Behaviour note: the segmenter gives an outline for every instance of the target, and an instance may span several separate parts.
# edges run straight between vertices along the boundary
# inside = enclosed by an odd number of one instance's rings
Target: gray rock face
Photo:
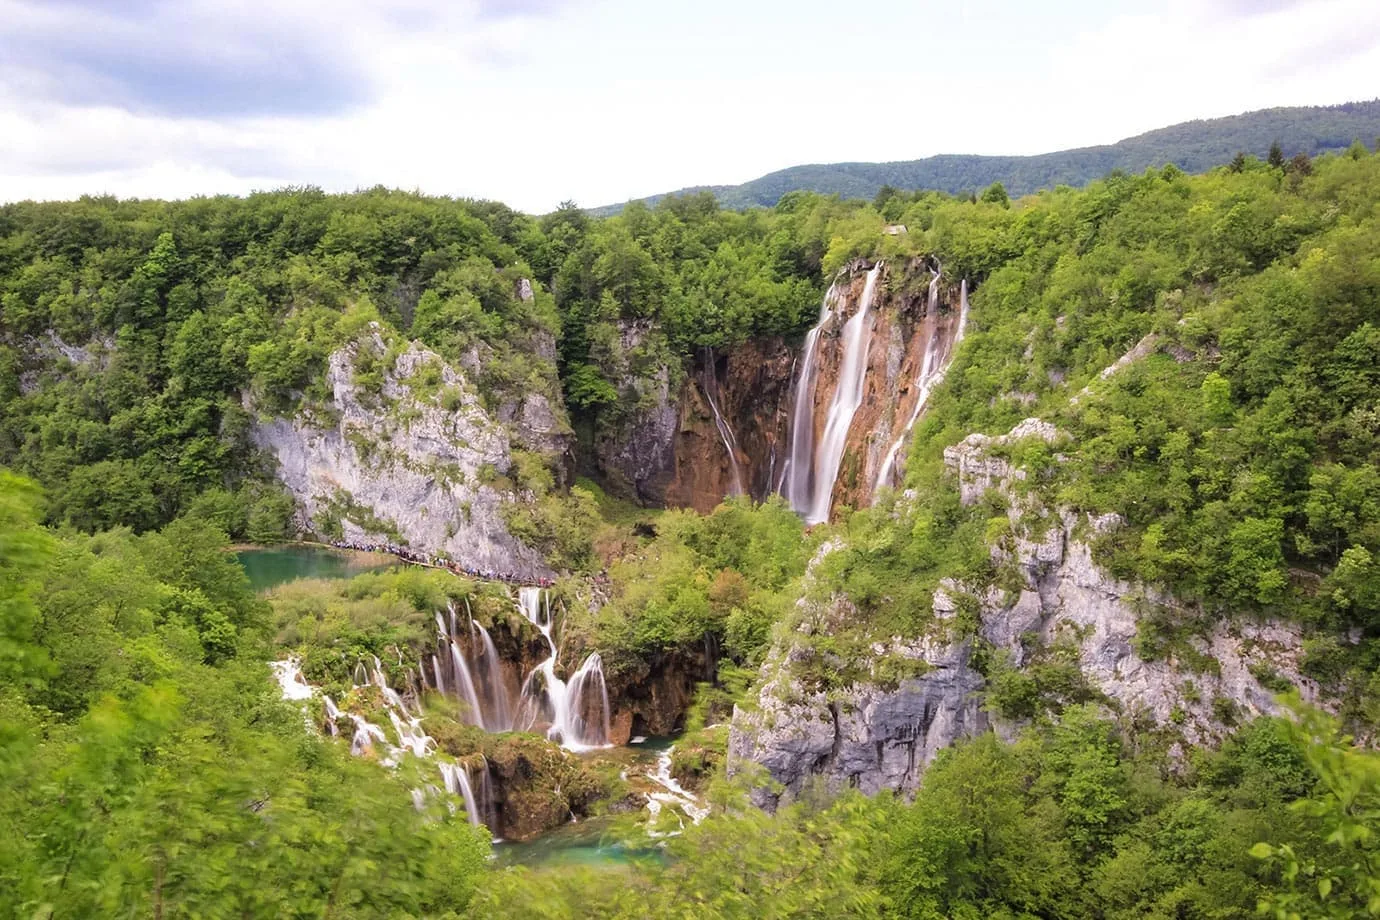
[[[491,474],[506,472],[510,465],[509,435],[505,427],[487,416],[463,374],[417,344],[411,344],[384,373],[378,393],[365,392],[355,381],[355,368],[362,348],[381,355],[387,349],[377,329],[359,342],[348,344],[330,355],[327,382],[333,396],[326,406],[298,417],[259,420],[251,433],[256,444],[276,457],[279,476],[298,503],[303,523],[319,531],[328,519],[338,519],[348,541],[398,542],[417,550],[444,555],[473,568],[529,578],[550,573],[537,551],[517,542],[508,532],[501,508],[523,497],[499,491],[484,482]],[[420,384],[422,373],[434,378],[430,386]]]
[[[509,426],[517,444],[525,449],[550,456],[565,456],[571,451],[574,437],[565,413],[565,408],[558,395],[555,401],[544,393],[532,391],[517,398],[505,399],[496,412],[498,419]],[[549,366],[554,380],[557,355],[555,336],[544,330],[534,330],[528,338],[527,352],[539,362]]]
[[[832,794],[850,786],[870,795],[885,789],[914,791],[925,768],[941,750],[959,738],[985,730],[989,722],[974,693],[982,687],[982,677],[969,666],[970,642],[950,643],[921,640],[912,642],[894,641],[889,647],[873,651],[919,663],[924,676],[904,679],[892,687],[864,682],[834,693],[807,692],[789,671],[790,653],[776,654],[767,663],[756,709],[735,709],[729,736],[729,775],[741,772],[751,763],[759,764],[782,790],[759,786],[750,794],[754,804],[769,811],[795,798],[818,781]]]
[[[54,330],[49,329],[45,336],[29,339],[25,345],[30,366],[19,374],[19,390],[22,395],[31,395],[41,389],[45,368],[50,370],[63,362],[68,362],[76,369],[90,367],[100,372],[108,369],[115,347],[115,340],[109,336],[101,336],[82,345],[69,344]]]
[[[932,598],[937,634],[956,613],[964,594],[977,600],[981,637],[1020,667],[1054,644],[1076,647],[1078,663],[1090,687],[1101,694],[1113,716],[1171,727],[1188,743],[1213,742],[1229,731],[1222,718],[1227,710],[1242,718],[1275,712],[1274,693],[1260,683],[1262,677],[1288,680],[1306,700],[1318,702],[1318,687],[1300,673],[1301,635],[1295,625],[1275,620],[1218,622],[1206,635],[1189,639],[1187,652],[1147,661],[1138,651],[1137,636],[1144,611],[1156,608],[1170,618],[1178,612],[1177,600],[1163,591],[1114,579],[1093,561],[1090,539],[1123,523],[1117,515],[1048,514],[1033,497],[1017,495],[1012,488],[1025,472],[988,453],[988,447],[1034,436],[1054,444],[1060,433],[1045,421],[1030,418],[999,439],[976,434],[944,452],[965,504],[979,501],[988,488],[1002,489],[1009,500],[1012,537],[992,549],[994,561],[1013,568],[1022,581],[1020,590],[976,589],[946,578]],[[931,636],[874,645],[874,663],[885,655],[923,663],[924,673],[891,686],[865,681],[829,695],[808,692],[792,674],[791,662],[807,655],[801,642],[774,648],[764,669],[756,705],[735,710],[730,737],[729,773],[741,773],[757,763],[783,791],[759,788],[752,796],[758,806],[773,809],[819,781],[830,791],[852,786],[869,793],[884,789],[912,792],[937,751],[961,738],[990,728],[1011,731],[981,708],[982,676],[970,666],[970,642],[949,643]],[[802,634],[831,619],[830,611],[806,610]]]
[[[958,476],[961,499],[964,504],[973,504],[988,488],[997,487],[1009,493],[1014,482],[1024,480],[1026,476],[1025,471],[1014,467],[1002,458],[991,456],[989,447],[1000,446],[1029,437],[1039,437],[1047,443],[1053,443],[1059,434],[1052,424],[1032,417],[1023,421],[1007,435],[994,437],[977,433],[970,435],[961,442],[944,450],[944,461]]]
[[[640,501],[652,504],[662,504],[667,486],[674,472],[674,439],[678,428],[679,407],[671,388],[671,369],[663,364],[653,368],[650,374],[635,373],[628,358],[644,345],[654,330],[648,323],[623,323],[620,328],[620,350],[625,359],[619,372],[617,386],[622,404],[632,406],[631,415],[614,430],[601,432],[596,445],[597,457],[600,467],[613,483]]]

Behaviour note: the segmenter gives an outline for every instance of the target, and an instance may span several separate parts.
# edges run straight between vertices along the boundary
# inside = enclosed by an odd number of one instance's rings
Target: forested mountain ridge
[[[0,542],[0,904],[22,915],[728,917],[1131,918],[1365,915],[1376,910],[1380,761],[1343,733],[1373,738],[1380,708],[1380,420],[1380,157],[1358,143],[1339,155],[1242,161],[1193,176],[1171,166],[1030,196],[894,193],[859,202],[797,192],[770,209],[733,213],[700,194],[598,220],[571,207],[537,220],[496,205],[385,192],[330,197],[312,189],[175,203],[99,200],[0,207],[0,464]],[[449,551],[443,511],[454,524],[505,530],[559,575],[542,591],[413,567],[254,596],[224,549],[228,536],[256,541],[356,535],[464,557],[472,540]],[[549,678],[588,681],[596,742],[685,728],[666,766],[713,811],[704,821],[632,783],[626,765],[572,752],[495,714],[492,673]],[[665,860],[618,869],[490,869],[478,816],[482,778],[503,810],[483,824],[524,834],[615,811],[608,837],[633,849],[669,839]],[[843,450],[808,489],[823,505],[800,513],[781,495],[782,415]],[[396,481],[431,490],[413,520],[389,519],[374,499]],[[675,476],[689,469],[710,513],[627,503],[678,502]],[[293,484],[315,463],[340,492]],[[266,425],[299,429],[288,449],[262,438]],[[890,479],[876,472],[898,433],[902,446]],[[425,729],[422,757],[402,748]]]
[[[1180,123],[1109,144],[1027,156],[941,154],[917,160],[882,163],[845,163],[801,165],[773,172],[740,185],[696,186],[639,200],[651,206],[664,197],[708,191],[726,208],[772,207],[786,194],[801,190],[850,198],[873,198],[884,186],[903,190],[930,189],[957,194],[978,192],[994,182],[1001,182],[1012,196],[1063,185],[1079,187],[1114,170],[1134,173],[1171,163],[1187,172],[1198,173],[1228,162],[1239,152],[1264,158],[1273,143],[1278,143],[1286,156],[1343,150],[1357,139],[1368,144],[1380,135],[1380,99],[1332,106],[1270,108],[1233,116]],[[612,214],[625,205],[599,207],[593,213]]]

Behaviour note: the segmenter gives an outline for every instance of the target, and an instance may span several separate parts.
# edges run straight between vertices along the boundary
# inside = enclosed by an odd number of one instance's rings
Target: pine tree
[[[1267,161],[1271,167],[1283,169],[1285,164],[1284,155],[1280,143],[1276,141],[1272,143],[1269,151]]]

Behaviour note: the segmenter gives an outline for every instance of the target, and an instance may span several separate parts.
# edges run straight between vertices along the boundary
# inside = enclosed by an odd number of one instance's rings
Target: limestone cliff
[[[260,418],[253,427],[252,440],[275,458],[278,476],[298,503],[302,526],[316,533],[336,535],[352,541],[397,543],[424,552],[446,555],[468,567],[530,578],[550,574],[539,553],[512,538],[505,523],[504,505],[526,500],[511,487],[498,488],[512,464],[510,429],[488,415],[464,374],[415,342],[396,349],[390,366],[380,367],[392,353],[377,326],[331,355],[325,377],[330,398],[324,405],[306,406],[294,417]]]
[[[1050,514],[1014,486],[1025,474],[993,454],[993,449],[1028,436],[1055,442],[1059,434],[1051,425],[1032,418],[998,439],[976,434],[946,451],[945,460],[965,503],[979,501],[987,489],[1002,489],[1010,506],[1011,537],[992,547],[993,561],[1018,577],[1018,587],[969,586],[947,579],[933,595],[933,629],[926,637],[894,637],[872,648],[871,674],[830,693],[812,690],[793,665],[810,654],[803,639],[808,632],[839,618],[847,600],[801,601],[801,639],[775,648],[765,666],[756,704],[735,710],[730,741],[730,772],[739,773],[758,763],[781,790],[762,784],[753,795],[759,805],[770,808],[799,794],[813,781],[835,790],[843,788],[915,790],[926,765],[940,749],[976,732],[1012,727],[983,706],[986,677],[975,665],[977,648],[988,663],[1002,656],[1019,668],[1059,648],[1074,659],[1090,694],[1120,720],[1157,727],[1193,744],[1223,736],[1230,722],[1275,710],[1272,687],[1288,681],[1307,699],[1316,699],[1316,687],[1298,672],[1301,638],[1296,627],[1279,621],[1221,621],[1205,635],[1191,636],[1182,647],[1147,661],[1136,636],[1148,608],[1172,608],[1176,601],[1163,591],[1114,579],[1094,562],[1091,543],[1101,531],[1121,525],[1116,515]],[[965,597],[978,610],[977,634],[957,635],[953,624]]]
[[[619,398],[617,415],[601,418],[594,443],[594,462],[598,471],[616,493],[645,504],[660,505],[665,503],[665,492],[674,462],[673,444],[679,412],[673,397],[673,369],[666,359],[659,356],[655,345],[662,340],[660,331],[649,322],[628,322],[621,325],[615,366],[612,370]]]

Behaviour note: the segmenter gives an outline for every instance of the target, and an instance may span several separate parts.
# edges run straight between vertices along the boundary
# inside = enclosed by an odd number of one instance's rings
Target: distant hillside
[[[738,186],[694,186],[668,194],[679,195],[707,190],[713,193],[725,208],[772,206],[786,193],[801,189],[850,198],[872,198],[884,184],[900,189],[934,189],[955,193],[976,191],[1000,180],[1014,197],[1058,185],[1081,186],[1117,168],[1132,173],[1171,162],[1193,174],[1230,161],[1238,151],[1265,157],[1271,144],[1278,140],[1286,156],[1342,150],[1358,139],[1370,145],[1380,136],[1380,99],[1376,100],[1323,107],[1280,107],[1209,120],[1197,120],[1162,128],[1111,144],[1030,156],[938,155],[918,160],[883,163],[844,163],[797,166],[774,172]],[[595,214],[617,213],[623,204],[594,209]],[[641,200],[652,205],[667,195],[657,195]]]

